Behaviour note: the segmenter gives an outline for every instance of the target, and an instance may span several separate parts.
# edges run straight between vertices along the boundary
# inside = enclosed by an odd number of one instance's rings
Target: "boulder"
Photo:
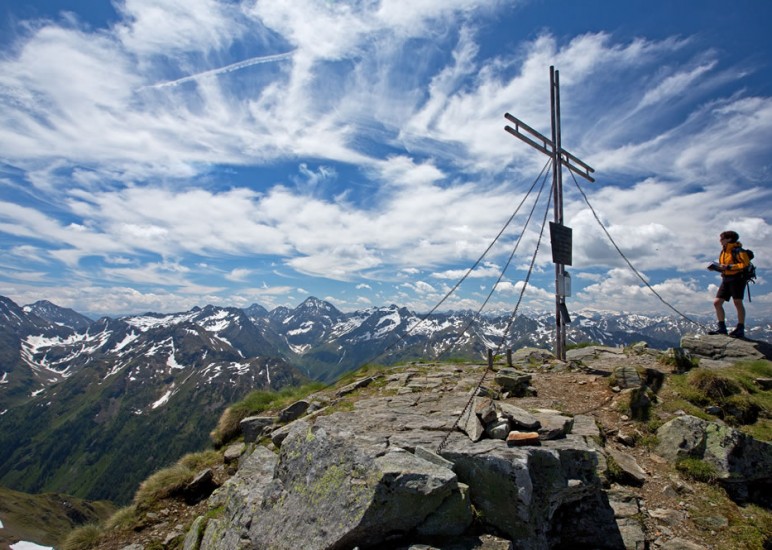
[[[196,475],[183,489],[183,495],[187,504],[192,505],[197,503],[209,497],[218,486],[214,479],[213,471],[207,468]]]
[[[297,422],[283,444],[273,479],[264,492],[261,508],[255,511],[251,519],[249,538],[257,548],[338,548],[373,545],[418,529],[433,513],[438,512],[448,497],[460,491],[455,473],[402,450],[394,450],[380,456],[373,457],[344,431],[330,432],[323,428]]]
[[[250,416],[241,420],[239,424],[241,431],[244,437],[244,441],[248,443],[255,442],[264,434],[266,429],[273,425],[277,419],[276,417],[264,416]]]
[[[496,373],[493,380],[502,387],[502,391],[507,392],[511,395],[516,396],[526,396],[531,382],[531,375],[511,368],[503,368]]]
[[[671,461],[675,461],[680,458],[691,457],[702,457],[705,449],[706,430],[707,422],[690,415],[686,415],[677,417],[663,425],[657,431],[657,437],[658,443],[656,449],[657,454]]]
[[[454,463],[459,481],[469,485],[471,501],[484,522],[517,543],[517,548],[532,549],[551,548],[549,533],[555,533],[552,518],[558,510],[569,510],[580,501],[599,495],[600,481],[596,474],[597,456],[580,438],[559,442],[547,441],[536,447],[510,447],[503,441],[485,440],[476,444],[455,436],[440,454]],[[598,520],[598,510],[592,511],[597,533],[603,530]],[[613,522],[613,514],[607,506],[609,516]],[[601,542],[594,547],[605,547]]]
[[[701,459],[714,466],[722,483],[731,497],[740,502],[749,501],[757,502],[763,505],[768,505],[771,499],[769,490],[772,486],[772,443],[761,441],[721,423],[705,421],[689,415],[676,418],[660,427],[657,432],[658,442],[657,453],[666,458],[673,460],[687,456]]]
[[[299,400],[279,412],[279,421],[283,423],[291,422],[301,417],[310,407],[310,402],[306,400]]]
[[[772,360],[772,347],[769,343],[735,338],[722,335],[688,334],[681,338],[681,348],[688,350],[694,357],[731,362],[747,360],[765,359]]]

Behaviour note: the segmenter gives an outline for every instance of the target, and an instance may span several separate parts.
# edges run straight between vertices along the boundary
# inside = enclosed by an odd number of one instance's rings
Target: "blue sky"
[[[0,0],[0,293],[24,305],[43,298],[90,315],[182,311],[199,304],[293,306],[312,294],[346,311],[394,303],[422,311],[430,309],[483,252],[525,196],[547,159],[503,130],[507,111],[549,136],[549,66],[560,70],[563,146],[595,168],[596,184],[578,180],[615,241],[661,296],[687,314],[710,314],[718,278],[704,268],[719,253],[718,232],[733,228],[756,254],[761,281],[754,286],[748,321],[772,316],[771,267],[772,143],[772,3],[764,1],[645,1],[295,0],[245,1],[203,0]],[[640,282],[609,243],[565,170],[565,223],[573,228],[572,294],[568,308],[671,314]],[[500,241],[443,309],[478,308],[510,255],[532,203],[528,201]],[[539,223],[531,224],[489,307],[510,310],[516,301],[538,240]],[[553,310],[553,266],[546,232],[522,307]],[[538,204],[533,220],[541,221],[544,204]]]

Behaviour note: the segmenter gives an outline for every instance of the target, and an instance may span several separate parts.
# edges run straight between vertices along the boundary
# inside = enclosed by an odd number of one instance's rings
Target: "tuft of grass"
[[[61,547],[62,550],[89,550],[98,546],[102,535],[102,530],[97,524],[88,524],[75,529],[67,536]]]
[[[105,530],[110,531],[126,531],[134,528],[138,521],[136,506],[131,505],[122,508],[115,512],[111,517],[107,519],[104,525]]]
[[[190,468],[178,463],[170,467],[158,471],[142,482],[134,497],[134,504],[138,510],[147,510],[155,503],[162,499],[171,497],[177,493],[188,483],[192,480],[195,474]]]
[[[686,457],[679,460],[676,464],[676,469],[687,477],[695,481],[706,483],[714,483],[718,478],[718,473],[715,466],[703,460],[692,457]]]
[[[296,401],[301,399],[326,387],[322,382],[313,382],[299,387],[286,387],[279,391],[257,390],[250,392],[240,401],[227,408],[221,416],[215,429],[210,433],[210,437],[215,447],[219,448],[228,442],[236,438],[240,433],[239,423],[245,418],[271,410],[279,410]]]
[[[222,462],[223,458],[221,453],[215,450],[209,450],[186,454],[177,462],[195,472],[199,472],[205,469],[216,465]]]
[[[736,395],[742,392],[742,387],[732,379],[724,375],[712,370],[696,370],[691,372],[688,376],[690,383],[700,392],[705,395],[708,400],[712,402],[721,402],[731,396]]]

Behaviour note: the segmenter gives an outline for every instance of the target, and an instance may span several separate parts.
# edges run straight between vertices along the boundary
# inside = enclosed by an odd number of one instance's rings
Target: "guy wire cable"
[[[538,194],[525,223],[523,229],[518,238],[515,245],[496,282],[492,285],[491,289],[483,303],[475,314],[461,331],[452,339],[450,343],[445,346],[447,348],[436,354],[435,359],[437,359],[465,333],[471,327],[474,322],[478,320],[482,312],[495,292],[497,287],[503,278],[511,263],[515,255],[529,225],[537,205],[546,182],[547,173],[543,172],[542,182]]]
[[[668,307],[686,320],[700,327],[707,331],[707,326],[692,319],[677,309],[665,300],[645,279],[625,255],[613,239],[608,231],[601,221],[578,182],[572,171],[569,170],[572,176],[574,183],[582,196],[585,202],[590,209],[593,215],[600,226],[611,243],[633,272],[656,297]]]
[[[483,253],[461,278],[429,312],[420,318],[421,319],[401,335],[397,339],[393,344],[388,345],[384,351],[363,363],[366,364],[386,355],[395,347],[399,344],[419,326],[424,322],[453,294],[485,257],[514,219],[525,202],[532,192],[539,180],[553,161],[550,159],[545,164],[541,171],[516,209],[490,244]]]
[[[528,284],[535,263],[546,224],[553,193],[550,192],[547,203],[538,240],[532,257],[528,272],[515,307],[509,320],[506,328],[502,334],[502,338],[497,348],[494,352],[494,357],[505,343],[507,335],[516,317],[517,312]],[[472,404],[480,389],[488,373],[491,369],[489,364],[487,364],[476,387],[471,393],[470,397],[466,405],[456,419],[437,448],[437,455],[441,452],[453,432]],[[551,190],[554,190],[554,183]],[[473,414],[471,410],[469,414]]]

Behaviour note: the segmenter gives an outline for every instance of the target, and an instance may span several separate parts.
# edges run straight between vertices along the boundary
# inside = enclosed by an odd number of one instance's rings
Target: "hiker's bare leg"
[[[716,311],[717,319],[720,323],[725,321],[725,313],[723,307],[725,300],[717,297],[714,301],[714,307]],[[739,316],[739,311],[738,314]],[[744,316],[744,311],[743,314]]]
[[[738,324],[744,324],[745,320],[745,310],[744,305],[742,299],[734,299],[733,301],[737,311],[738,320]]]

